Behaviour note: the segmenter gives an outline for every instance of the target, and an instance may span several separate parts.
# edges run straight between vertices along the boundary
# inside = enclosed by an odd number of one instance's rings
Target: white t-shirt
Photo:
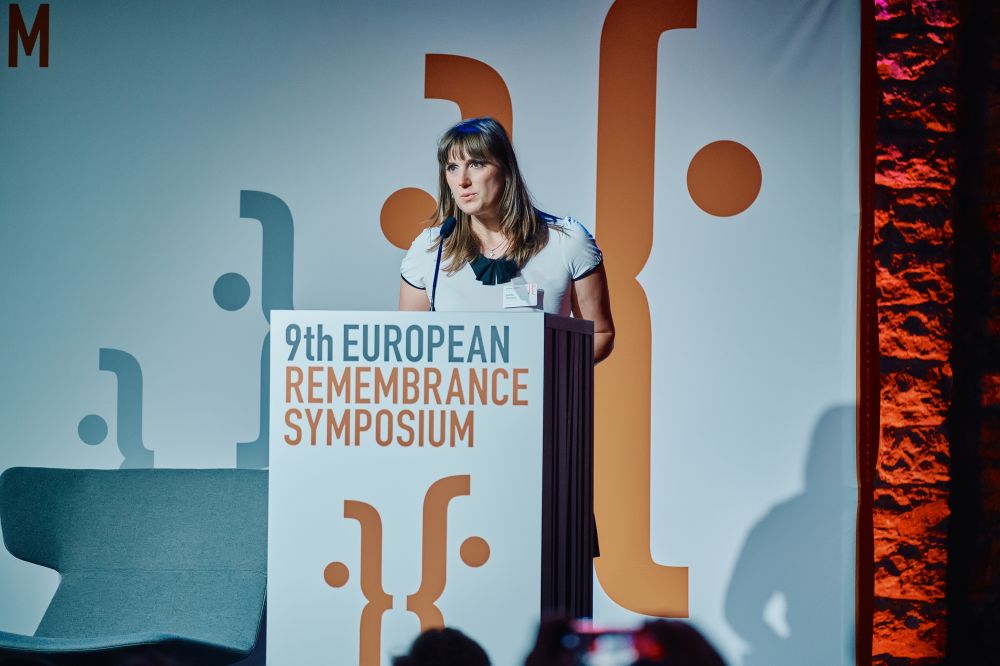
[[[439,273],[436,294],[436,309],[440,311],[484,311],[503,310],[503,290],[506,285],[536,284],[539,292],[539,309],[549,313],[569,316],[571,312],[571,282],[587,276],[601,264],[602,255],[589,231],[575,219],[542,216],[550,225],[547,245],[531,259],[509,283],[498,285],[485,285],[477,280],[472,267],[468,264],[453,275],[447,275],[445,259]],[[429,302],[434,277],[436,258],[436,242],[441,228],[432,227],[425,230],[413,241],[402,262],[401,275],[406,282],[417,288],[426,290]],[[512,308],[512,310],[528,310],[534,308]]]

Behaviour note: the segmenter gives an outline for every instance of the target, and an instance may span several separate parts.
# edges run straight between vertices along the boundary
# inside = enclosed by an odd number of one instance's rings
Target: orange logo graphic
[[[600,44],[597,141],[596,226],[605,261],[617,333],[615,352],[597,368],[595,395],[595,507],[602,555],[594,563],[603,590],[620,606],[642,614],[667,617],[688,616],[688,567],[660,565],[652,558],[650,532],[650,441],[652,335],[648,300],[637,278],[648,260],[653,240],[655,125],[658,45],[663,32],[696,27],[697,0],[616,0],[604,20]],[[733,217],[753,205],[763,184],[760,164],[752,151],[736,141],[718,140],[705,145],[690,158],[686,183],[689,196],[701,211],[716,217]],[[501,76],[485,63],[458,56],[432,54],[425,58],[425,98],[454,100],[462,118],[493,115],[513,137],[513,116],[509,93]],[[423,190],[407,187],[392,194],[382,207],[381,222],[384,237],[403,250],[435,211],[435,199]]]
[[[445,589],[447,568],[447,513],[449,504],[454,497],[470,495],[470,475],[457,475],[440,479],[431,485],[425,495],[423,505],[421,582],[417,591],[407,596],[406,610],[414,613],[420,619],[421,631],[445,626],[444,616],[436,604]],[[393,607],[393,598],[384,591],[382,583],[382,523],[380,513],[368,503],[352,500],[344,500],[344,517],[356,520],[361,527],[360,568],[360,588],[367,602],[362,610],[360,619],[359,666],[377,666],[380,662],[382,618],[385,612]],[[486,563],[490,555],[489,545],[484,539],[474,536],[465,539],[460,548],[460,557],[469,567],[479,567]],[[335,561],[324,568],[324,581],[333,588],[343,587],[349,579],[349,570],[343,562]]]

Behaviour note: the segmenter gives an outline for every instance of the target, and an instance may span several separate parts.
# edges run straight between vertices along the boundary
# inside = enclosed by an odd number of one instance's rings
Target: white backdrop
[[[236,466],[238,442],[254,442],[260,431],[260,354],[267,325],[261,303],[263,282],[287,286],[297,309],[393,309],[402,254],[380,231],[379,214],[386,197],[403,186],[435,191],[435,139],[460,116],[454,102],[424,99],[424,55],[437,52],[475,58],[496,69],[510,92],[518,157],[541,209],[582,220],[600,240],[623,230],[594,220],[600,34],[611,2],[265,2],[55,2],[51,3],[50,67],[23,56],[19,67],[0,69],[0,140],[5,147],[0,186],[0,291],[5,309],[0,399],[4,427],[0,466],[119,467],[138,430],[157,467]],[[651,553],[656,562],[690,567],[690,617],[733,663],[851,663],[853,658],[854,443],[859,17],[855,2],[700,0],[696,28],[666,32],[660,39],[657,76],[654,242],[640,280],[649,300],[652,326]],[[689,162],[699,148],[718,139],[735,140],[754,152],[763,182],[753,206],[733,217],[712,217],[694,204],[684,182]],[[56,575],[0,552],[0,630],[32,633],[57,583]],[[243,190],[263,191],[282,199],[294,219],[293,257],[262,240],[262,223],[240,217]],[[637,621],[639,616],[611,601],[597,584],[596,621],[605,625]],[[141,394],[130,369],[101,370],[101,349],[126,351],[141,369]],[[220,275],[243,275],[250,299],[243,304],[237,277],[213,294]],[[38,3],[20,2],[27,17]],[[267,252],[277,264],[261,270]]]

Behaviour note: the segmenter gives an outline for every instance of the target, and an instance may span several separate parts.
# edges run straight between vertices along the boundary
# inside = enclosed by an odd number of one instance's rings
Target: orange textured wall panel
[[[953,289],[951,257],[954,212],[956,107],[954,91],[956,72],[954,49],[958,2],[900,2],[881,0],[875,2],[877,69],[880,84],[874,189],[876,282],[878,297],[879,347],[881,369],[879,450],[874,493],[874,618],[872,652],[874,664],[932,664],[943,659],[946,638],[945,605],[948,523],[949,443],[944,425],[951,402],[952,370],[950,363]]]

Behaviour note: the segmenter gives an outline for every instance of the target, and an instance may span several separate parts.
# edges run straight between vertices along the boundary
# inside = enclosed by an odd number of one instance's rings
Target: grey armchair
[[[0,476],[0,523],[6,548],[17,558],[58,570],[61,582],[33,637],[0,632],[0,663],[78,664],[153,663],[205,665],[234,663],[246,657],[254,647],[265,599],[267,558],[267,471],[224,469],[202,470],[73,470],[11,467]]]

